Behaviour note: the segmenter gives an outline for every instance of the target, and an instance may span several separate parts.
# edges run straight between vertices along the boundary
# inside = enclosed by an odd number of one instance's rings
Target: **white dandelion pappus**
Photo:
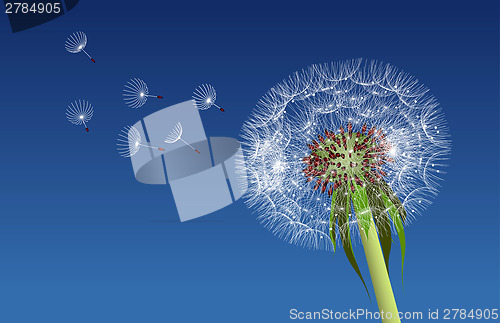
[[[131,157],[139,151],[141,147],[145,147],[162,151],[165,149],[147,145],[142,144],[142,140],[141,136],[139,132],[135,127],[131,126],[126,126],[119,134],[117,142],[117,149],[120,155],[126,158]]]
[[[173,144],[179,140],[181,141],[192,149],[199,154],[201,153],[198,150],[188,143],[181,138],[183,130],[180,122],[177,122],[176,126],[175,126],[165,139],[164,141],[169,144]]]
[[[200,110],[206,110],[213,106],[217,107],[220,111],[224,112],[224,109],[220,107],[216,104],[216,92],[213,86],[206,84],[201,84],[193,93],[193,98],[195,106]]]
[[[415,78],[387,64],[356,59],[338,63],[314,65],[295,73],[273,88],[260,100],[242,129],[245,164],[240,171],[246,174],[249,184],[245,202],[259,213],[259,220],[276,235],[290,243],[313,249],[334,250],[335,245],[331,238],[330,215],[333,207],[331,196],[326,194],[326,188],[331,194],[336,181],[353,189],[357,187],[348,165],[345,171],[348,180],[338,179],[328,174],[318,175],[311,171],[311,182],[305,174],[305,161],[311,153],[311,148],[326,147],[319,139],[334,142],[333,132],[337,133],[349,124],[353,132],[369,139],[368,143],[381,143],[382,150],[377,158],[371,151],[374,163],[366,166],[366,184],[375,172],[386,182],[406,211],[406,225],[429,205],[437,193],[451,144],[445,118],[437,102]],[[360,237],[359,217],[353,213],[349,221],[351,225],[338,228],[341,235]],[[389,231],[399,232],[391,219]],[[325,169],[335,169],[329,160]],[[351,141],[359,148],[362,144],[356,143],[354,136]],[[365,133],[373,127],[372,136]],[[332,139],[324,135],[325,129]],[[362,129],[366,123],[367,129]],[[376,177],[374,183],[379,183]]]
[[[95,63],[95,61],[85,50],[85,48],[87,44],[87,38],[86,34],[80,31],[79,31],[70,35],[66,40],[65,44],[65,48],[68,52],[73,53],[75,53],[84,52],[91,61]]]
[[[67,107],[66,112],[66,116],[68,120],[72,123],[76,125],[83,125],[88,133],[89,131],[87,124],[91,119],[93,115],[93,108],[91,104],[87,101],[83,100],[77,100],[72,103]]]
[[[153,95],[149,95],[149,91],[147,86],[145,82],[138,78],[133,78],[127,82],[124,88],[123,94],[125,102],[130,108],[138,108],[143,106],[146,102],[149,97],[154,97],[160,99],[164,98],[161,96]]]

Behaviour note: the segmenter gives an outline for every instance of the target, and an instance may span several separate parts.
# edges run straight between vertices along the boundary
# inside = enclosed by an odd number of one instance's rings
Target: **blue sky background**
[[[396,245],[391,256],[392,284],[400,311],[424,311],[437,308],[499,308],[499,9],[497,1],[339,2],[328,1],[290,2],[233,2],[101,1],[81,0],[77,7],[60,18],[30,30],[12,34],[5,14],[0,14],[0,126],[2,175],[0,181],[0,322],[287,322],[291,308],[314,312],[326,308],[341,311],[359,308],[377,311],[376,301],[371,303],[342,251],[335,254],[307,250],[285,243],[266,230],[242,201],[195,221],[180,224],[169,186],[142,185],[134,179],[131,164],[116,153],[116,137],[121,128],[159,109],[190,99],[194,87],[208,81],[218,90],[218,103],[227,110],[224,114],[212,109],[201,113],[207,135],[238,137],[242,124],[264,92],[293,72],[311,64],[362,57],[387,62],[417,77],[439,101],[448,120],[453,142],[452,154],[440,194],[423,216],[406,229],[407,247],[404,291],[401,283],[400,256]],[[152,92],[166,97],[162,101],[152,100],[138,110],[128,109],[122,99],[122,87],[132,76],[144,79]],[[76,99],[88,99],[96,110],[88,133],[65,120],[66,105]],[[87,50],[98,61],[94,65],[83,54],[73,55],[64,51],[64,41],[69,34],[82,29],[88,36]],[[355,250],[365,277],[369,276],[360,244]]]

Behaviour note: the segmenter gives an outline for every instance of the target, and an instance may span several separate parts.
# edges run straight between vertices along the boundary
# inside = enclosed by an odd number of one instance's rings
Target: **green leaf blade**
[[[381,195],[385,205],[387,207],[389,215],[390,215],[394,224],[399,239],[401,251],[402,263],[402,270],[401,268],[402,280],[403,280],[404,263],[405,255],[405,250],[406,246],[404,228],[403,224],[404,220],[400,219],[402,218],[395,205],[393,204],[391,199],[381,190]]]
[[[332,195],[331,211],[330,218],[330,237],[334,247],[334,254],[336,250],[336,233],[337,215],[335,211],[335,206],[337,191],[335,190]]]
[[[343,249],[351,265],[361,280],[371,301],[371,298],[364,280],[354,255],[350,234],[349,215],[351,208],[351,201],[347,186],[348,185],[344,185],[339,188],[339,192],[337,193],[335,205],[335,211],[338,217],[339,231],[342,242]]]
[[[401,215],[402,223],[405,223],[407,215],[403,205],[392,189],[384,180],[381,180],[376,183],[380,185],[379,186],[383,194],[389,199],[392,204],[396,209],[397,213]]]

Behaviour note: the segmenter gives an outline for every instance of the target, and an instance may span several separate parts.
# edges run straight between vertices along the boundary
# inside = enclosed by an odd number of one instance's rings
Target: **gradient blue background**
[[[82,1],[70,12],[52,22],[12,35],[5,13],[0,15],[0,148],[0,322],[288,322],[290,308],[316,312],[324,308],[342,311],[359,308],[377,311],[376,301],[371,303],[345,255],[306,250],[283,242],[260,225],[255,215],[242,201],[195,221],[180,224],[169,186],[140,185],[134,178],[130,162],[116,154],[116,136],[122,127],[164,107],[190,99],[193,88],[208,81],[218,90],[218,102],[227,112],[212,110],[201,112],[207,135],[238,137],[241,126],[261,96],[289,74],[311,64],[361,57],[390,63],[417,77],[441,103],[452,133],[453,151],[439,196],[421,218],[406,229],[407,247],[404,291],[401,283],[399,250],[396,244],[391,257],[392,283],[400,311],[424,311],[437,308],[499,308],[499,9],[497,1],[433,1],[335,2],[331,1],[285,2],[187,2],[183,4],[166,1]],[[165,96],[165,100],[151,100],[139,110],[128,109],[122,99],[122,87],[130,77],[144,78],[153,93]],[[65,120],[65,107],[76,98],[92,101],[96,111],[88,133]],[[87,51],[98,61],[92,64],[83,54],[73,55],[64,51],[64,40],[70,33],[83,29],[88,35]],[[369,274],[363,260],[359,262],[366,279]],[[357,258],[364,259],[361,245],[357,245]]]

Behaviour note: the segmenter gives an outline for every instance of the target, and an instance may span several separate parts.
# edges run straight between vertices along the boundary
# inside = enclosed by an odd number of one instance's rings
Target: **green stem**
[[[384,258],[373,219],[371,219],[371,223],[369,227],[368,234],[365,234],[364,230],[360,225],[361,237],[364,249],[378,305],[382,318],[382,322],[400,322],[398,315],[398,311]],[[387,313],[390,312],[389,316],[393,318],[387,318]]]

